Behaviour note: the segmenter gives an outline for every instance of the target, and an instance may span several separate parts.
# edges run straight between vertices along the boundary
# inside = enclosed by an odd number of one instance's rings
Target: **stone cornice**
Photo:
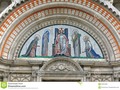
[[[26,2],[26,1],[30,1],[28,0],[22,0],[19,2],[13,2],[3,11],[2,12],[1,14],[0,12],[0,24],[11,12],[19,6]]]
[[[105,2],[101,0],[92,0],[103,6],[109,11],[112,13],[113,13],[114,16],[119,20],[120,20],[120,11],[116,9],[113,5],[110,6]]]
[[[20,60],[22,59],[18,60],[20,59],[14,60],[8,60],[0,58],[0,64],[14,66],[28,66],[37,65],[41,65],[41,66],[46,62],[52,59],[47,60],[47,61],[42,59],[40,60],[41,59],[37,60],[34,58],[31,60]],[[71,59],[73,60],[80,64],[81,65],[85,66],[89,66],[92,67],[90,66],[95,67],[115,67],[120,66],[120,61],[112,61],[108,62],[104,61],[100,61],[96,59],[97,60],[90,60],[88,59],[84,60],[86,59],[82,59],[76,60],[78,59]]]

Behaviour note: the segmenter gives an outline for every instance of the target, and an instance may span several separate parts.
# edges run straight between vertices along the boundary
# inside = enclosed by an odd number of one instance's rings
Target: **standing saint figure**
[[[84,52],[86,53],[86,57],[91,58],[101,58],[101,56],[94,51],[96,50],[94,50],[92,45],[90,41],[88,36],[84,36],[83,41],[84,39],[85,45],[85,51]]]
[[[31,41],[30,45],[29,45],[27,50],[25,54],[21,56],[30,57],[36,57],[36,54],[37,46],[39,38],[37,36],[34,38],[35,39]]]
[[[81,34],[80,34],[76,31],[74,31],[72,35],[72,39],[74,52],[74,56],[76,57],[80,57],[81,51],[80,38]]]
[[[42,39],[42,50],[41,55],[44,56],[48,56],[48,48],[49,36],[49,31],[47,31],[43,34]]]
[[[69,48],[68,45],[68,39],[64,33],[64,31],[62,27],[61,29],[60,27],[59,32],[56,36],[55,45],[55,55],[61,55],[66,56],[70,56],[70,54],[68,48]]]

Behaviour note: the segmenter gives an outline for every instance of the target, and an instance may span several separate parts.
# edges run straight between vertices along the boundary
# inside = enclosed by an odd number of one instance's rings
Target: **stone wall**
[[[94,82],[98,82],[103,81],[103,82],[120,81],[120,69],[119,65],[120,63],[117,63],[115,66],[115,63],[110,63],[97,61],[91,62],[93,61],[81,61],[83,62],[78,61],[74,61],[71,59],[67,58],[65,59],[65,63],[64,62],[63,58],[60,59],[62,60],[63,60],[61,64],[59,60],[59,59],[54,59],[49,60],[46,62],[44,61],[35,63],[31,61],[32,62],[25,61],[21,61],[22,63],[24,62],[24,65],[21,64],[21,65],[16,62],[16,63],[9,64],[0,62],[0,81],[20,82],[33,82],[50,81],[70,81],[81,81],[90,82],[88,81]],[[58,63],[61,65],[58,65],[56,60],[58,60]],[[66,64],[68,66],[65,66],[62,64]],[[105,63],[100,65],[99,63]],[[68,65],[67,64],[68,62]],[[77,70],[79,71],[76,71]]]

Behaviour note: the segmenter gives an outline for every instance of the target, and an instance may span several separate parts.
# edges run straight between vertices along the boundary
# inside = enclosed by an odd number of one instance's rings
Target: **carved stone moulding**
[[[78,63],[74,61],[69,58],[63,57],[56,57],[58,58],[53,58],[53,59],[45,63],[41,69],[37,71],[38,76],[45,79],[45,78],[49,79],[47,78],[51,79],[49,78],[54,79],[60,78],[63,79],[68,79],[72,78],[77,79],[83,77],[84,73],[82,68],[81,67]]]

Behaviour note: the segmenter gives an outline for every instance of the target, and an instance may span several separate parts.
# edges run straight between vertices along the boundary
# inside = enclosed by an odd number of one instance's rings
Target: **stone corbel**
[[[86,77],[89,77],[87,78],[91,77],[91,72],[88,72]]]
[[[9,73],[10,72],[4,72],[3,75],[3,81],[8,81]]]
[[[91,72],[88,72],[86,75],[86,81],[90,81],[91,77]]]
[[[114,75],[114,77],[118,77],[118,73],[114,73],[113,77]]]
[[[119,81],[118,73],[114,73],[113,75],[114,81]]]
[[[37,75],[36,71],[32,71],[32,77],[36,77]]]

